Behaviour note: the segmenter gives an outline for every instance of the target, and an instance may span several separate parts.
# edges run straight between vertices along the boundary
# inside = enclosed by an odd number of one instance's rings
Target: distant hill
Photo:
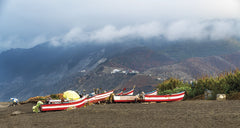
[[[207,41],[189,41],[177,42],[169,43],[166,45],[160,48],[161,52],[163,52],[167,54],[171,57],[176,59],[177,60],[182,60],[194,57],[201,57],[216,56],[230,54],[239,51],[240,47],[240,42],[236,40],[230,39],[229,40],[225,40]]]
[[[169,65],[160,67],[152,68],[144,72],[146,74],[151,74],[160,78],[165,79],[172,77],[184,80],[188,80],[188,81],[201,77],[208,75],[209,76],[216,76],[221,73],[227,71],[232,71],[239,67],[240,65],[239,61],[236,62],[235,58],[233,58],[237,56],[240,57],[240,53],[238,52],[233,54],[221,56],[198,57],[188,59],[172,65]]]
[[[166,55],[166,54],[154,51],[149,48],[145,47],[136,47],[134,48],[128,49],[125,51],[116,55],[108,60],[107,65],[114,67],[118,67],[134,69],[135,70],[143,71],[152,67],[157,67],[165,65],[167,65],[175,63],[175,60],[172,59]]]
[[[16,97],[22,100],[38,95],[45,95],[53,93],[58,93],[69,89],[80,90],[85,89],[89,92],[91,92],[93,88],[111,89],[132,88],[133,84],[137,86],[137,90],[150,90],[163,80],[172,77],[180,78],[184,80],[190,80],[205,74],[210,75],[215,75],[220,72],[232,69],[239,68],[240,64],[239,42],[235,40],[209,41],[180,41],[168,42],[165,40],[129,40],[131,41],[125,40],[125,42],[104,44],[88,43],[71,46],[59,46],[57,47],[49,45],[49,43],[45,43],[29,49],[14,49],[2,52],[0,55],[0,101],[6,101],[10,97]],[[127,72],[124,73],[110,73],[115,69],[120,69]],[[140,73],[130,74],[126,73],[135,70]]]

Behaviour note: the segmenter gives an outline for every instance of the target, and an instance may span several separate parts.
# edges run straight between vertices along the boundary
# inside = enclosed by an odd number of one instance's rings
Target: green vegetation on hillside
[[[191,87],[190,84],[186,83],[184,83],[184,82],[177,79],[171,78],[170,79],[165,81],[157,86],[157,87],[159,91],[158,93],[161,95],[165,94],[178,93],[176,92],[187,91],[187,92],[191,91]]]
[[[213,99],[215,99],[216,94],[227,94],[228,99],[237,99],[234,97],[238,97],[238,93],[240,92],[240,71],[238,70],[237,70],[233,72],[227,72],[223,74],[222,74],[215,78],[207,76],[197,80],[198,81],[193,82],[193,84],[187,83],[183,83],[182,81],[175,79],[171,78],[171,79],[164,82],[158,85],[157,87],[159,90],[159,94],[169,94],[178,92],[186,90],[186,98],[188,98],[190,99],[200,95],[203,95],[205,90],[207,89],[212,91],[213,93]]]

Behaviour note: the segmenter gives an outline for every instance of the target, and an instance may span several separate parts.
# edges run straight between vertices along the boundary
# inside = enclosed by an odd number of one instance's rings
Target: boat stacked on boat
[[[65,102],[65,101],[58,104],[57,103],[55,104],[44,104],[40,105],[40,111],[50,111],[63,110],[67,109],[71,107],[74,107],[79,108],[85,105],[87,97],[85,96],[83,96],[83,97],[77,100]]]
[[[131,90],[126,93],[132,94],[130,95],[118,95],[113,97],[114,101],[114,102],[118,103],[123,102],[127,103],[134,102],[161,102],[174,101],[178,101],[183,100],[185,93],[185,91],[177,93],[165,95],[157,95],[157,90],[144,94],[144,93],[142,94],[133,96],[134,89]],[[130,92],[132,93],[129,93]]]
[[[116,94],[116,96],[126,96],[133,95],[134,91],[135,86],[133,89],[127,92],[124,92],[125,89],[122,91]]]
[[[124,93],[122,92],[124,91],[122,91],[116,95],[113,96],[113,100],[115,103],[128,102],[135,102],[137,97],[139,97],[137,95],[133,96],[134,90],[134,88],[132,89],[131,90]]]
[[[104,93],[95,95],[91,97],[87,98],[86,102],[89,103],[97,103],[103,101],[104,101],[109,97],[110,97],[111,94],[113,94],[114,90]]]
[[[97,103],[103,101],[105,101],[107,97],[108,98],[112,93],[113,95],[113,90],[110,91],[105,93],[94,95],[96,96],[88,97],[88,95],[84,96],[81,98],[77,100],[51,100],[46,104],[40,105],[40,110],[43,111],[51,111],[60,110],[64,110],[68,108],[73,107],[79,108],[83,106],[87,103]]]
[[[134,87],[133,89],[129,91],[122,94],[124,96],[128,96],[133,95],[134,91]]]

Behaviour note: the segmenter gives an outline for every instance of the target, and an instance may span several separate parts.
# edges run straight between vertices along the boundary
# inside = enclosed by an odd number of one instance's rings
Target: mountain
[[[209,76],[214,76],[214,77],[226,71],[231,71],[236,69],[240,67],[240,63],[235,61],[229,58],[233,58],[237,56],[240,57],[240,53],[238,52],[233,54],[221,56],[217,56],[201,57],[190,58],[175,64],[159,67],[149,69],[143,73],[146,74],[151,74],[154,76],[156,76],[165,80],[165,79],[169,79],[171,77],[189,81],[198,78],[208,75]]]
[[[165,65],[173,64],[176,61],[167,55],[163,53],[157,52],[146,47],[133,47],[135,48],[128,49],[125,51],[121,53],[120,53],[109,60],[107,64],[108,65],[112,67],[116,66],[117,67],[127,68],[143,71],[152,67],[157,67]]]
[[[238,41],[234,40],[208,41],[177,41],[171,42],[164,40],[125,40],[124,42],[103,44],[97,43],[84,43],[66,46],[53,46],[47,42],[29,49],[13,49],[0,53],[0,101],[5,101],[12,97],[16,97],[21,100],[25,100],[30,97],[38,95],[44,95],[62,92],[69,89],[80,90],[85,89],[90,93],[93,88],[112,89],[132,88],[135,84],[137,91],[143,90],[148,91],[152,90],[155,86],[163,80],[172,77],[179,78],[185,80],[191,80],[203,75],[215,75],[223,71],[229,71],[240,67],[239,54],[240,49]],[[113,73],[116,69],[121,71]]]

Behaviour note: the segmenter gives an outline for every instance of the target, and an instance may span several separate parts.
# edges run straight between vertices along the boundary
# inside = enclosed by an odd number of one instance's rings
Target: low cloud
[[[4,38],[0,36],[0,52],[6,50],[6,49],[17,48],[30,48],[43,43],[49,41],[49,37],[48,39],[47,37],[43,35],[41,35],[31,38],[24,39],[18,36],[10,36],[6,38]]]
[[[67,45],[77,43],[84,43],[88,42],[103,43],[118,42],[130,38],[130,39],[135,38],[140,38],[146,40],[152,38],[162,38],[166,39],[170,41],[181,40],[189,40],[187,39],[196,40],[219,40],[223,39],[240,37],[240,22],[235,20],[221,20],[199,21],[195,21],[182,20],[178,21],[172,22],[166,24],[158,22],[152,22],[144,24],[134,25],[121,27],[117,27],[112,25],[107,25],[102,28],[90,31],[85,31],[81,28],[75,27],[65,34],[61,36],[52,37],[51,41],[53,45]]]
[[[154,22],[150,22],[152,23],[143,24],[139,25],[127,26],[121,28],[117,28],[114,26],[110,25],[106,26],[103,28],[102,29],[93,31],[90,35],[90,39],[91,41],[104,42],[108,42],[125,38],[130,38],[139,37],[145,39],[160,36],[160,35],[162,32],[163,28],[162,28],[160,23]]]

